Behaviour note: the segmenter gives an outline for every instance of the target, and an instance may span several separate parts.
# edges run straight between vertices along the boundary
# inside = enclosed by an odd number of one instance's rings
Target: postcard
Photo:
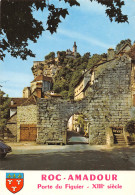
[[[32,0],[0,0],[1,21],[0,40],[1,45],[0,54],[0,174],[0,195],[16,194],[43,194],[52,195],[63,194],[81,195],[82,193],[94,195],[110,194],[127,195],[135,195],[134,185],[135,171],[135,54],[135,41],[134,37],[135,31],[135,0],[124,1],[120,0],[116,1],[82,0]]]

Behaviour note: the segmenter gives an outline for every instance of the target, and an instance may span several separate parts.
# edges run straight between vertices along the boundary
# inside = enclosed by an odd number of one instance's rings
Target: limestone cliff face
[[[38,76],[39,75],[43,75],[48,77],[52,77],[52,79],[55,75],[58,69],[59,70],[61,67],[57,65],[57,62],[55,58],[54,60],[38,61],[34,61],[33,65],[32,70],[34,77],[34,78]]]

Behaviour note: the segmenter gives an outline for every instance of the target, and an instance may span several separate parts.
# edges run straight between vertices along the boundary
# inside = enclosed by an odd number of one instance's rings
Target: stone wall
[[[106,128],[114,126],[124,126],[130,118],[130,113],[132,106],[131,81],[131,59],[127,56],[122,56],[122,57],[114,59],[101,65],[94,69],[94,81],[90,88],[88,95],[85,99],[75,102],[69,102],[62,100],[56,100],[54,103],[54,100],[39,99],[38,102],[37,125],[38,131],[38,136],[37,143],[47,143],[48,141],[61,142],[66,144],[66,139],[67,123],[70,117],[74,114],[83,114],[87,117],[89,125],[89,144],[106,144]]]
[[[135,60],[132,60],[132,66],[131,79],[132,95],[132,98],[133,106],[135,106]],[[134,115],[134,117],[135,117],[135,116]]]
[[[25,124],[37,124],[37,106],[35,105],[30,105],[26,106],[18,106],[17,109],[17,141],[20,141],[20,125]]]
[[[96,144],[105,143],[106,139],[105,133],[106,134],[105,128],[109,127],[113,127],[111,126],[117,127],[121,126],[124,127],[126,123],[130,118],[130,113],[132,105],[131,84],[131,59],[126,56],[122,56],[106,63],[96,68],[95,73],[95,81],[96,81],[91,88],[92,90],[91,95],[93,92],[93,97],[90,104],[91,117],[90,138],[90,143]]]
[[[86,101],[81,101],[80,105],[78,102],[68,102],[65,100],[56,99],[54,103],[54,100],[40,99],[38,101],[38,126],[37,124],[38,132],[38,138],[37,142],[40,143],[45,143],[51,141],[62,143],[66,144],[67,142],[66,138],[68,137],[66,136],[67,130],[67,125],[68,121],[71,116],[79,111],[82,112],[83,107],[85,107]]]

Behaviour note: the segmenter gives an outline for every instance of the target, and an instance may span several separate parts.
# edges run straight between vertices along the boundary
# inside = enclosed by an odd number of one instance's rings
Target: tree
[[[64,51],[59,51],[57,52],[58,60],[58,64],[61,65],[62,65],[66,56],[66,52]]]
[[[45,56],[45,60],[54,59],[55,57],[55,53],[54,52],[50,52],[49,54]]]
[[[84,71],[93,66],[104,57],[106,57],[106,54],[101,54],[103,55],[94,54],[90,59],[90,52],[85,53],[82,57],[75,58],[75,59],[71,57],[72,58],[66,58],[66,53],[64,52],[58,52],[58,58],[62,59],[61,62],[61,69],[58,71],[54,81],[53,89],[56,93],[60,93],[63,97],[65,99],[74,99],[74,90],[75,86],[78,82]]]
[[[68,84],[66,80],[61,78],[59,79],[54,82],[53,89],[56,93],[61,93],[63,91],[68,91],[69,87],[68,89]]]
[[[125,39],[127,40],[121,40],[120,43],[119,42],[116,46],[116,52],[117,52],[127,43],[129,43],[131,46],[131,40],[129,39]]]
[[[80,58],[81,57],[80,53],[77,52],[76,54],[76,58]]]
[[[69,83],[72,75],[72,71],[67,67],[62,67],[57,73],[54,79],[53,90],[57,93],[62,93],[62,95],[65,99],[66,98],[66,94],[69,94],[64,91],[67,91],[68,93],[69,87]]]
[[[135,134],[135,120],[133,119],[129,121],[128,121],[125,127],[125,131],[129,132],[130,135]]]
[[[93,54],[93,56],[89,59],[88,63],[87,68],[91,68],[102,59],[102,55],[97,54]]]
[[[14,57],[19,57],[24,60],[26,60],[28,56],[35,57],[35,55],[28,47],[29,41],[36,43],[38,38],[40,37],[43,31],[47,30],[52,33],[56,32],[58,26],[61,21],[61,18],[65,18],[68,14],[68,8],[58,7],[54,4],[49,4],[47,0],[30,0],[26,1],[8,0],[3,0],[1,3],[1,20],[0,39],[0,43],[1,47],[0,52],[0,59],[3,60],[5,56],[5,50],[9,53]],[[124,22],[128,22],[128,17],[122,13],[122,7],[124,4],[124,0],[90,0],[91,2],[96,1],[102,5],[106,6],[105,12],[111,21],[115,20],[116,22],[120,23]],[[47,27],[43,27],[43,23],[34,18],[33,11],[37,11],[39,10],[44,11],[48,9],[49,13],[46,19],[45,18]],[[58,0],[54,2],[57,4],[60,1],[69,4],[69,6],[80,6],[77,0]]]
[[[65,90],[60,93],[64,99],[67,99],[68,95],[68,91]]]
[[[73,60],[73,68],[78,69],[78,66],[82,64],[82,59],[81,58],[77,58]]]
[[[81,115],[78,115],[77,121],[77,125],[79,125],[81,132],[82,133],[84,133],[85,132],[87,128],[87,124],[85,120],[85,116],[83,114],[79,114]]]
[[[82,58],[83,60],[83,62],[88,62],[88,59],[89,61],[91,54],[90,56],[90,52],[88,52],[84,54]]]
[[[74,90],[75,86],[78,82],[82,74],[79,70],[75,70],[77,71],[73,72],[69,85],[69,90],[68,95],[69,99],[74,99]]]
[[[4,128],[5,130],[7,120],[9,116],[9,108],[10,100],[7,95],[7,97],[4,97],[5,92],[4,94],[4,92],[0,90],[0,138],[3,138],[4,134]]]
[[[53,89],[56,93],[60,93],[63,97],[65,99],[73,99],[74,97],[74,87],[77,83],[81,75],[82,75],[83,65],[81,60],[83,59],[79,58],[76,59],[72,58],[67,58],[63,56],[63,64],[61,64],[61,68],[57,73],[54,79]]]

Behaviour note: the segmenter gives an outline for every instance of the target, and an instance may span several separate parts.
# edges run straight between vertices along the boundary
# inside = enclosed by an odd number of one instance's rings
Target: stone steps
[[[114,144],[116,144],[120,146],[126,145],[126,144],[123,134],[114,134]]]

